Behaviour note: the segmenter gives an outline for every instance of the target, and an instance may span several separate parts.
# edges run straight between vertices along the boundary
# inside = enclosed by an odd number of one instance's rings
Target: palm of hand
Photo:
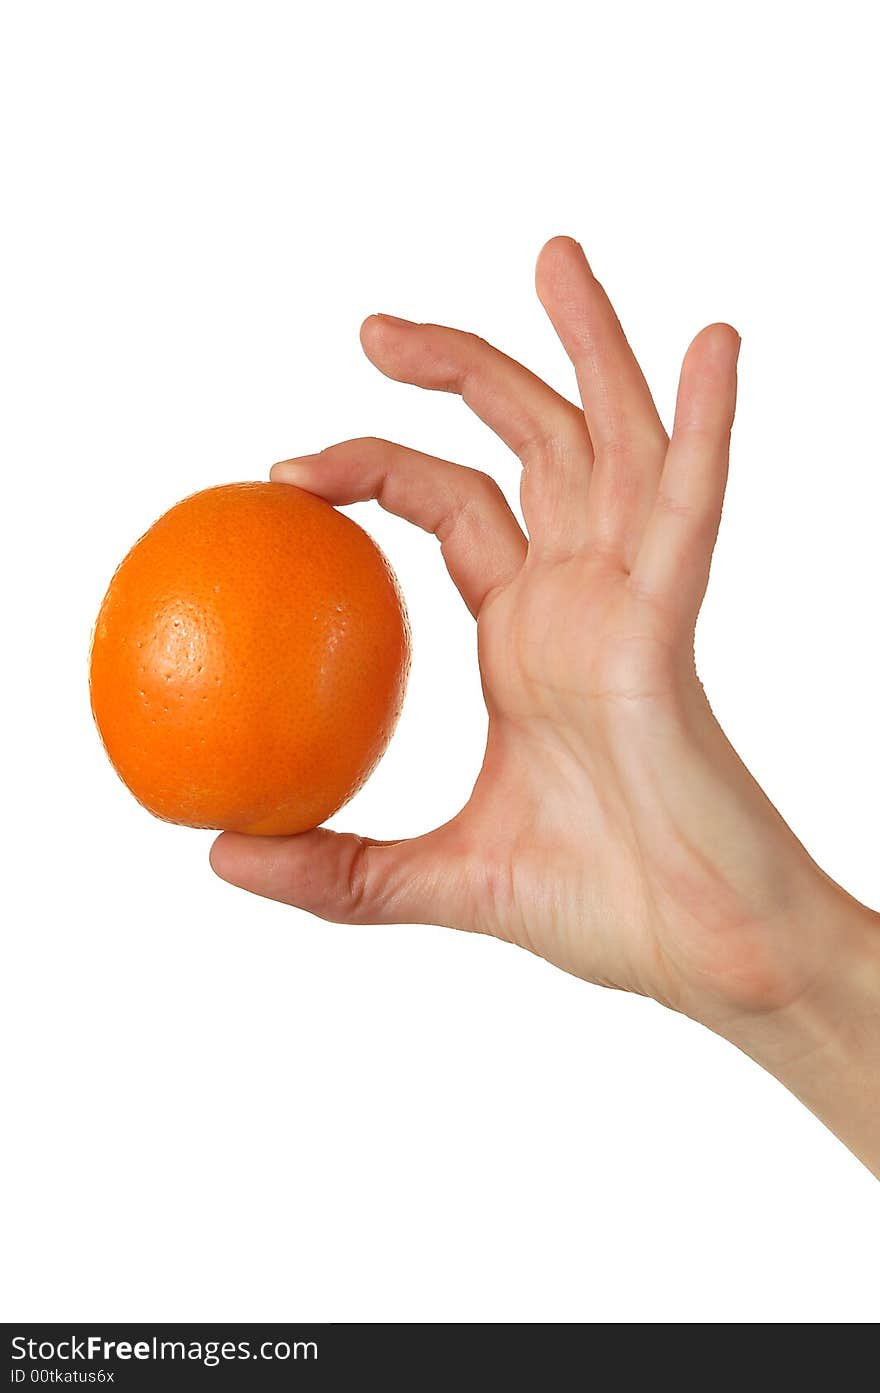
[[[787,886],[775,863],[781,851],[799,850],[790,833],[736,758],[712,714],[691,662],[691,650],[671,643],[667,616],[632,591],[629,576],[603,559],[574,558],[524,569],[508,587],[494,595],[480,618],[481,667],[491,720],[486,759],[471,798],[459,817],[437,834],[456,848],[469,870],[458,882],[469,890],[457,914],[461,924],[520,944],[587,980],[649,995],[681,1009],[694,1010],[710,987],[722,1006],[763,1000],[775,1004],[801,988],[788,974],[783,944],[767,940],[767,925],[784,907]],[[743,874],[723,852],[730,834],[752,870]]]
[[[725,325],[712,326],[697,337],[685,358],[671,443],[612,309],[575,243],[556,238],[539,260],[539,292],[577,371],[583,412],[487,344],[457,331],[376,317],[363,326],[366,352],[387,375],[425,387],[459,392],[520,456],[527,541],[497,486],[484,475],[379,440],[354,441],[275,467],[274,474],[342,504],[370,497],[439,536],[451,575],[478,621],[480,663],[490,723],[485,762],[468,804],[451,822],[422,838],[389,844],[320,831],[289,839],[221,837],[214,847],[214,867],[232,882],[341,921],[442,923],[511,940],[588,980],[639,992],[702,1016],[781,1005],[809,988],[810,954],[788,961],[800,883],[817,870],[739,761],[713,717],[693,667],[693,634],[720,517],[735,396],[736,333]]]

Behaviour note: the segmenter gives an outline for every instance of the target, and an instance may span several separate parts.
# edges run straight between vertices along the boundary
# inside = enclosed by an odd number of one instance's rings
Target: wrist
[[[817,922],[815,910],[804,924],[804,937],[813,945],[823,942],[822,968],[789,1003],[772,1011],[748,1013],[715,1029],[772,1074],[847,1144],[874,1173],[880,1176],[880,916],[834,887],[831,897],[817,896],[817,903],[825,902],[821,922]]]

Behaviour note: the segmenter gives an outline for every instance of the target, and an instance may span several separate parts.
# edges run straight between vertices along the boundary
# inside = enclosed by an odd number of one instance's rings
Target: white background
[[[702,324],[729,318],[744,336],[731,488],[697,655],[713,704],[740,752],[819,862],[858,896],[878,906],[878,565],[876,75],[867,4],[479,4],[49,4],[7,3],[0,52],[3,148],[3,353],[4,851],[2,1313],[5,1318],[687,1321],[845,1321],[880,1317],[880,1187],[800,1105],[730,1046],[655,1005],[585,985],[510,947],[429,927],[337,928],[225,887],[208,870],[209,836],[153,822],[116,781],[90,722],[86,679],[89,630],[112,569],[133,540],[178,497],[216,482],[264,476],[273,460],[359,434],[378,433],[488,469],[514,493],[518,465],[457,400],[386,382],[360,355],[358,323],[376,309],[476,329],[571,392],[571,372],[532,292],[533,257],[551,234],[578,236],[611,294],[668,416],[683,348]],[[334,824],[388,837],[422,830],[453,814],[471,789],[485,734],[470,620],[443,571],[436,543],[370,506],[356,509],[397,567],[415,627],[414,673],[401,727],[378,773]]]

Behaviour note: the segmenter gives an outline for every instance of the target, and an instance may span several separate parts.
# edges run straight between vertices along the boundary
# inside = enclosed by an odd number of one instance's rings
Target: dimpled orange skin
[[[215,487],[189,497],[165,513],[128,553],[113,577],[97,618],[92,645],[90,676],[92,711],[111,762],[132,793],[153,815],[178,824],[259,834],[290,834],[316,827],[346,802],[367,778],[389,742],[401,708],[409,664],[409,631],[401,594],[386,558],[362,529],[322,500],[286,483],[246,483]]]

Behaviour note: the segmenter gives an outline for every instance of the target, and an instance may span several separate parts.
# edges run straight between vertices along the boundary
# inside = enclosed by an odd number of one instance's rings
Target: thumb
[[[289,837],[254,836],[230,832],[222,833],[209,853],[212,867],[220,878],[252,893],[283,902],[337,923],[446,923],[439,891],[443,868],[431,844],[431,836],[396,842],[383,842],[321,828]]]

